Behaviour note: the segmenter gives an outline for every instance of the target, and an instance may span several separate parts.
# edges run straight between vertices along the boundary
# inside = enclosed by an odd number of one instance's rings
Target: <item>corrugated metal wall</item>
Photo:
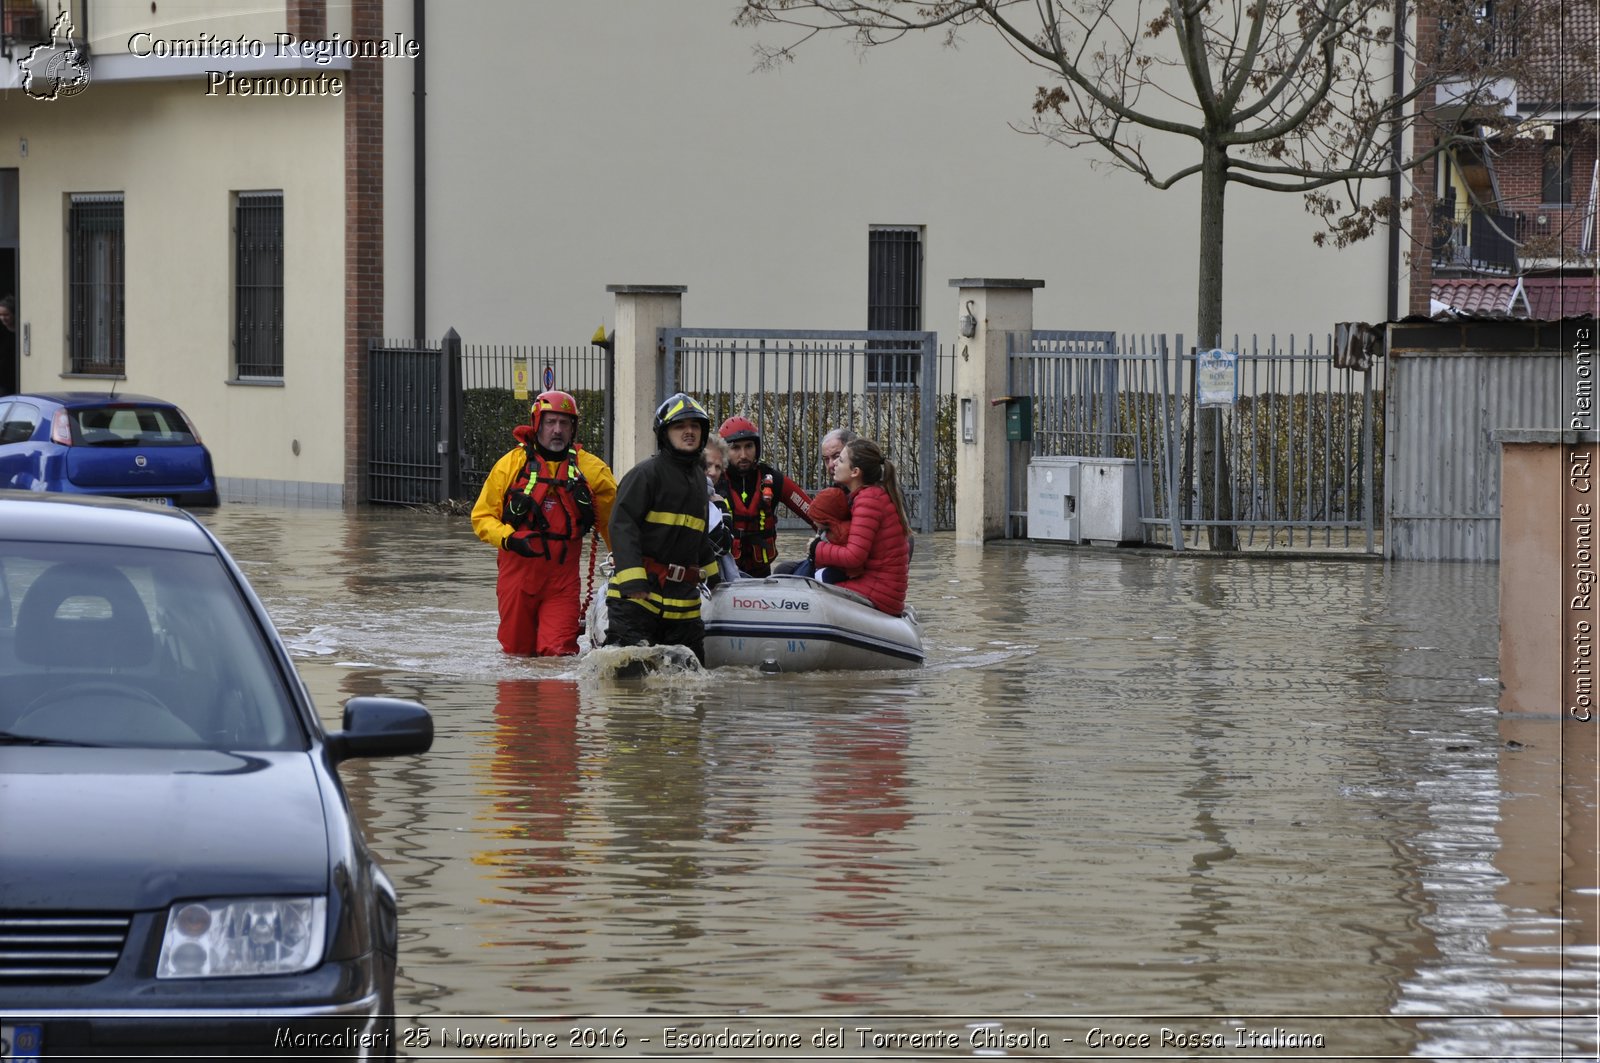
[[[1492,437],[1497,429],[1528,428],[1560,430],[1570,398],[1571,382],[1563,372],[1569,361],[1563,351],[1555,350],[1510,354],[1479,353],[1472,351],[1391,351],[1388,368],[1386,429],[1387,495],[1385,538],[1387,556],[1394,559],[1495,561],[1499,558],[1500,445]]]

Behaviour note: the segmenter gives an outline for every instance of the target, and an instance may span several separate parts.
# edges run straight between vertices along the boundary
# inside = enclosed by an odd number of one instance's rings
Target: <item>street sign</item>
[[[513,388],[515,399],[526,401],[529,397],[529,381],[531,373],[531,366],[525,362],[515,362],[513,366]]]
[[[1236,352],[1213,349],[1197,353],[1195,361],[1195,368],[1200,407],[1231,407],[1236,403],[1238,383]]]
[[[555,389],[555,371],[553,366],[546,365],[543,370],[543,390],[547,391]]]

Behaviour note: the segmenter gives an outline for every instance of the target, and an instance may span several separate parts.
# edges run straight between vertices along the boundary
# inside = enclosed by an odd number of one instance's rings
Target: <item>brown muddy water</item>
[[[1558,724],[1533,722],[1511,734],[1497,712],[1496,566],[1305,560],[1229,560],[1019,544],[961,547],[945,534],[919,541],[909,597],[924,619],[931,664],[915,672],[767,676],[742,669],[623,682],[599,678],[586,661],[505,659],[494,641],[493,557],[461,518],[407,513],[228,506],[205,518],[248,572],[327,719],[357,692],[417,697],[433,710],[438,738],[426,757],[347,764],[342,771],[373,845],[401,892],[400,1033],[405,1058],[495,1055],[476,1034],[524,1039],[517,1055],[555,1054],[547,1035],[572,1055],[737,1058],[727,1037],[764,1037],[774,1056],[908,1058],[921,1055],[1524,1058],[1594,1055],[1595,933],[1592,892],[1562,894],[1563,824],[1593,823],[1593,789],[1562,794]]]

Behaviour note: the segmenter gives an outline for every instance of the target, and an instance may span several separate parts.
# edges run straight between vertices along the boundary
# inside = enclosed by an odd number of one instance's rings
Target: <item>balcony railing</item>
[[[1496,213],[1479,209],[1455,210],[1453,201],[1445,200],[1439,204],[1436,213],[1433,261],[1436,267],[1466,268],[1484,272],[1514,273],[1518,264],[1517,250],[1535,231],[1535,221],[1527,215],[1518,213]]]

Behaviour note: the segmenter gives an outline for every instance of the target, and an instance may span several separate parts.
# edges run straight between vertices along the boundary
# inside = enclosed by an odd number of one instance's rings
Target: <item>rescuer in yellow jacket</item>
[[[575,443],[580,414],[574,397],[563,391],[544,391],[531,403],[530,424],[518,427],[513,434],[519,445],[500,458],[489,474],[471,515],[474,531],[481,540],[497,548],[498,639],[505,653],[521,656],[564,656],[578,653],[582,541],[596,527],[610,547],[609,523],[618,485],[610,466]]]

